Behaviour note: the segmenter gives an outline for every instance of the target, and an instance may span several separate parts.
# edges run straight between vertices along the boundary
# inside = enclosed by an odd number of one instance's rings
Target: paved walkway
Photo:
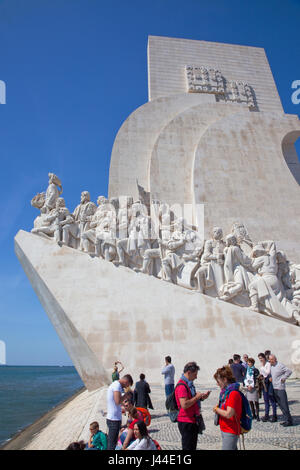
[[[67,404],[63,409],[59,410],[50,423],[36,435],[22,448],[35,450],[40,449],[65,449],[70,442],[82,439],[87,441],[89,434],[89,423],[95,420],[99,421],[101,430],[106,430],[105,418],[106,410],[106,388],[91,392],[84,391]],[[252,431],[245,438],[246,449],[269,450],[300,449],[300,380],[292,380],[287,382],[287,390],[291,412],[295,423],[293,427],[283,428],[280,424],[283,419],[279,410],[279,421],[275,423],[254,422]],[[163,387],[155,384],[152,388],[151,397],[155,408],[152,412],[152,422],[150,428],[151,435],[160,443],[162,448],[166,450],[175,450],[181,448],[181,442],[177,424],[171,423],[164,409],[165,400]],[[212,450],[219,449],[221,441],[219,427],[214,426],[212,408],[217,403],[219,391],[217,387],[201,385],[200,391],[212,390],[210,397],[201,405],[206,426],[206,431],[198,439],[198,449]],[[265,413],[262,399],[260,403],[261,416]]]

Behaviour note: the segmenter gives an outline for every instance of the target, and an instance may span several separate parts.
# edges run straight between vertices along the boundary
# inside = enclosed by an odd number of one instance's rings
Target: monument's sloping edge
[[[63,310],[61,306],[48,288],[32,265],[27,255],[23,252],[21,244],[18,243],[18,238],[16,235],[15,240],[15,252],[30,282],[42,305],[62,342],[72,361],[83,381],[90,391],[98,388],[103,385],[107,385],[109,382],[106,372],[94,354]]]

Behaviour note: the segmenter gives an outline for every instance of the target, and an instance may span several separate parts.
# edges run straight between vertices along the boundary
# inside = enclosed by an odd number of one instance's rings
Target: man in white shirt
[[[108,430],[108,443],[107,450],[114,450],[116,446],[117,442],[122,419],[121,400],[121,396],[124,392],[124,388],[126,388],[133,385],[133,380],[131,375],[127,374],[120,379],[113,382],[109,387],[107,391],[107,421],[106,419]]]
[[[165,366],[162,370],[162,375],[164,375],[165,389],[165,393],[166,397],[172,393],[173,393],[174,389],[174,384],[175,368],[171,362],[171,357],[166,355],[165,360]]]

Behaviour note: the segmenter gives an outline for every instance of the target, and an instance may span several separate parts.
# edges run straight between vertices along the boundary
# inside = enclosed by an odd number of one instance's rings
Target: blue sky
[[[38,192],[46,188],[48,171],[56,173],[62,179],[67,206],[72,211],[78,202],[82,190],[89,189],[93,200],[100,194],[107,194],[110,155],[115,136],[124,119],[135,109],[147,101],[147,35],[157,35],[265,47],[285,112],[300,115],[300,106],[291,103],[291,83],[300,78],[300,39],[299,34],[300,0],[236,1],[215,0],[211,2],[199,0],[116,0],[110,3],[97,0],[0,0],[0,79],[7,84],[7,103],[0,106],[0,151],[2,180],[0,186],[2,206],[0,222],[1,261],[0,266],[0,339],[7,343],[7,364],[70,364],[71,362],[29,283],[13,251],[13,238],[19,229],[30,230],[38,211],[30,206],[30,199]]]

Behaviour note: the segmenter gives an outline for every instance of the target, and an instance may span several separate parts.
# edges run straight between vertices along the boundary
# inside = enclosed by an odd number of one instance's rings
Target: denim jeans
[[[115,450],[115,448],[117,444],[119,431],[121,426],[121,421],[115,421],[107,419],[106,421],[108,429],[108,435],[107,450]]]
[[[276,403],[273,397],[274,396],[269,395],[269,394],[267,391],[263,390],[263,394],[265,406],[265,416],[269,417],[270,403],[271,403],[273,414],[274,417],[276,417]]]
[[[165,393],[166,397],[172,393],[173,393],[174,389],[174,384],[167,384],[169,385],[165,385]]]

